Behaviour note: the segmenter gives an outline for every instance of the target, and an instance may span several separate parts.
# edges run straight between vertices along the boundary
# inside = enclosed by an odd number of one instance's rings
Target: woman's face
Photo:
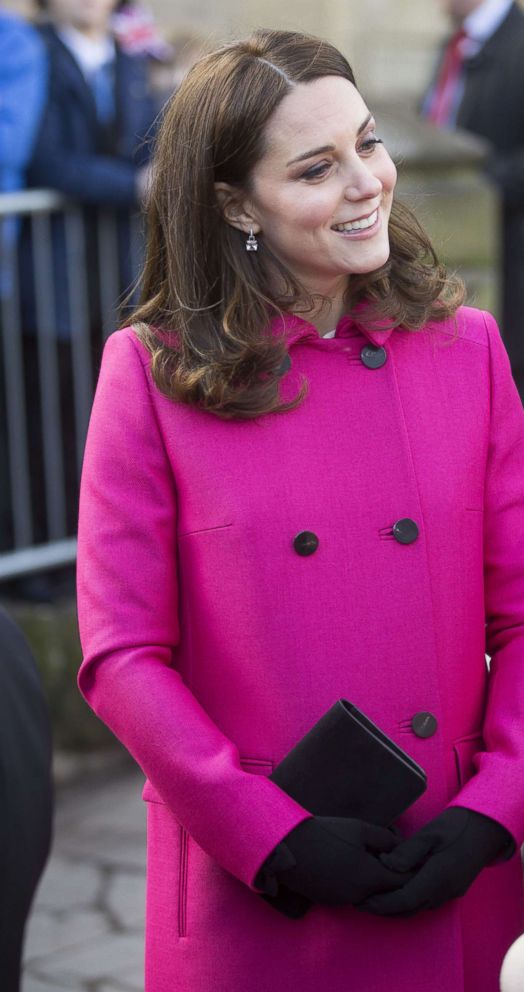
[[[389,257],[388,225],[397,171],[384,146],[378,142],[373,119],[355,86],[342,77],[327,76],[295,87],[282,101],[269,121],[266,131],[266,151],[252,173],[246,208],[253,219],[253,227],[267,245],[310,291],[330,292],[350,274],[364,273],[379,269]]]

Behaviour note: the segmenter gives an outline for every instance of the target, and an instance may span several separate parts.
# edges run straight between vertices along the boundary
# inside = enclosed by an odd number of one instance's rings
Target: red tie
[[[467,36],[466,32],[461,28],[452,37],[448,43],[427,114],[428,119],[438,126],[445,126],[449,121],[454,105],[457,84],[459,80],[464,59],[463,50],[463,43]]]

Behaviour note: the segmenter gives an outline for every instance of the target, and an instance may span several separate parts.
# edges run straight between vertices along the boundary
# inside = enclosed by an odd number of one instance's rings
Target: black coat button
[[[312,532],[304,531],[297,534],[293,542],[294,549],[300,556],[307,556],[312,554],[318,549],[319,541],[317,535]]]
[[[420,738],[428,738],[434,735],[437,729],[438,725],[437,721],[434,715],[428,712],[419,712],[412,717],[411,726],[414,734]]]
[[[400,544],[409,544],[414,542],[417,538],[419,534],[419,529],[416,522],[409,518],[404,518],[397,521],[393,526],[393,536]]]
[[[384,365],[387,359],[387,353],[384,347],[369,345],[365,345],[361,351],[361,360],[366,367],[372,369],[377,369]]]

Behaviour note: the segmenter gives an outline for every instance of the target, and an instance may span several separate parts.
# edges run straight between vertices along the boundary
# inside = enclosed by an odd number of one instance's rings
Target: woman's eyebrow
[[[300,155],[286,163],[286,166],[302,161],[321,153],[335,150],[335,145],[324,145],[312,150],[310,150]],[[370,112],[366,118],[358,128],[357,135],[358,136],[363,132],[371,120],[373,115]]]

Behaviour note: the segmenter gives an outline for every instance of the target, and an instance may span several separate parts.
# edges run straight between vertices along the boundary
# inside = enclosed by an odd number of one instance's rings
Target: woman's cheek
[[[388,154],[387,170],[385,178],[382,180],[385,187],[389,190],[393,191],[396,184],[397,178],[397,170],[395,164]]]
[[[330,223],[331,219],[336,215],[337,205],[333,198],[326,193],[319,193],[314,197],[308,197],[304,196],[297,212],[296,220],[297,226],[301,226],[305,230],[314,230],[323,227]]]

